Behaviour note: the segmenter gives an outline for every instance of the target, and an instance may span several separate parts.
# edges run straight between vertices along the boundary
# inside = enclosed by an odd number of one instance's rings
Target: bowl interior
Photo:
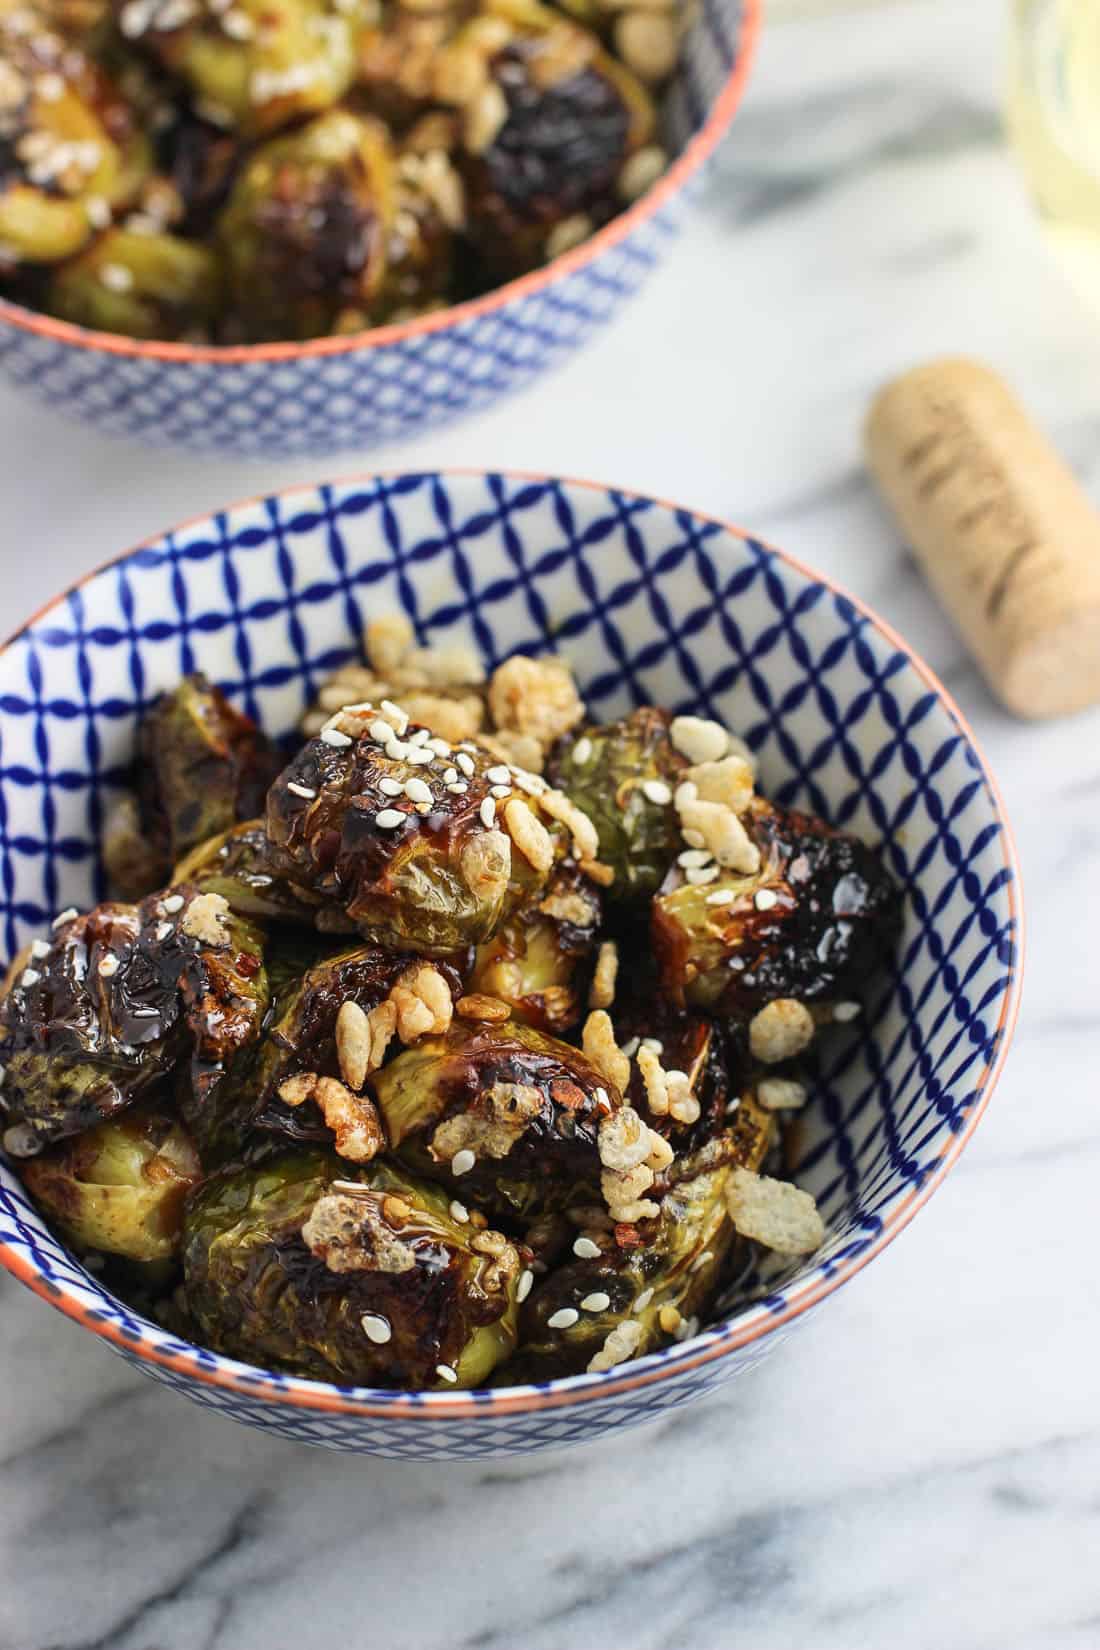
[[[104,892],[98,839],[104,812],[123,780],[138,717],[153,697],[185,672],[202,668],[271,732],[289,733],[327,671],[354,654],[367,615],[403,608],[424,643],[469,639],[491,665],[513,650],[563,652],[573,660],[595,716],[608,717],[644,701],[716,715],[748,739],[760,757],[760,789],[780,802],[808,807],[878,843],[907,894],[906,928],[896,979],[882,982],[870,1017],[830,1042],[801,1135],[797,1176],[816,1195],[831,1232],[825,1250],[809,1264],[760,1281],[760,1302],[700,1338],[740,1344],[845,1277],[910,1214],[923,1190],[953,1159],[980,1109],[1009,1032],[1017,993],[1018,898],[1012,850],[990,783],[965,728],[927,671],[858,605],[765,545],[686,511],[600,487],[510,475],[401,475],[305,489],[242,505],[174,531],[94,574],[42,613],[0,653],[0,940],[8,958],[67,905],[86,906]],[[262,1389],[303,1392],[320,1384],[257,1373],[178,1342],[113,1299],[51,1236],[6,1165],[0,1171],[0,1258],[76,1314],[147,1352],[169,1354],[197,1372],[217,1366]]]

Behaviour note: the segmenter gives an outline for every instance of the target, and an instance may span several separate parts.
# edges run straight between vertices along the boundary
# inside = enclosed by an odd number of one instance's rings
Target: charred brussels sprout
[[[576,1025],[583,1015],[583,998],[577,988],[578,976],[593,954],[601,916],[600,893],[572,863],[558,867],[543,898],[522,907],[503,924],[492,939],[478,948],[469,989],[506,1003],[517,1020],[558,1035]]]
[[[585,239],[620,209],[619,180],[629,157],[649,141],[655,123],[653,104],[640,82],[604,50],[590,31],[531,0],[517,0],[494,9],[498,33],[487,38],[480,19],[467,26],[451,50],[481,51],[485,80],[465,105],[463,165],[470,236],[490,278],[517,276]]]
[[[322,1380],[415,1388],[478,1385],[515,1345],[516,1287],[522,1269],[517,1251],[502,1235],[454,1220],[443,1193],[379,1162],[349,1178],[347,1165],[319,1153],[297,1152],[264,1165],[211,1178],[192,1199],[187,1212],[184,1257],[187,1302],[209,1345],[232,1356]]]
[[[289,877],[286,864],[272,846],[262,820],[249,821],[200,844],[175,867],[173,881],[190,883],[223,896],[237,914],[257,920],[296,924],[337,935],[355,931],[339,907],[328,904]]]
[[[121,1111],[166,1077],[181,1056],[191,1052],[191,1082],[197,1107],[216,1086],[234,1053],[259,1034],[267,997],[258,933],[191,889],[174,889],[134,906],[107,903],[62,925],[48,946],[43,942],[16,977],[0,1009],[0,1059],[5,1067],[4,1101],[11,1124],[5,1140],[28,1156],[45,1144],[88,1129]]]
[[[406,729],[400,737],[380,716],[354,717],[344,711],[340,726],[363,731],[356,737],[334,730],[345,743],[335,747],[323,737],[310,742],[273,785],[268,798],[267,831],[296,878],[328,902],[339,904],[372,944],[443,957],[488,939],[520,904],[542,892],[554,862],[566,851],[567,839],[557,819],[537,817],[548,801],[526,798],[508,767],[471,743],[454,752],[443,740],[432,745],[427,729]]]
[[[889,965],[901,931],[901,895],[876,853],[853,836],[835,832],[815,817],[777,808],[757,798],[745,821],[760,851],[760,870],[750,876],[724,870],[716,881],[694,888],[674,868],[652,907],[653,944],[660,960],[663,984],[671,1001],[689,1003],[710,1013],[745,1018],[775,1000],[792,1000],[819,1008],[856,996],[875,973]],[[715,893],[732,892],[730,903],[715,905]]]
[[[146,1262],[167,1260],[177,1252],[181,1243],[184,1199],[201,1180],[201,1169],[195,1149],[180,1123],[161,1111],[141,1111],[107,1122],[24,1165],[22,1172],[25,1185],[42,1209],[75,1245]]]
[[[459,1198],[468,1195],[492,1210],[532,1217],[574,1201],[591,1201],[599,1195],[598,1127],[618,1098],[610,1095],[604,1078],[579,1051],[524,1024],[473,1024],[456,1020],[446,1036],[429,1038],[401,1053],[374,1076],[374,1089],[390,1145],[419,1172],[444,1182]]]
[[[615,878],[607,897],[616,904],[641,904],[654,894],[683,844],[675,810],[669,805],[678,779],[688,764],[672,746],[668,733],[671,718],[665,711],[646,706],[620,722],[581,731],[558,744],[550,769],[553,780],[591,818],[599,831],[601,860],[615,870]]]
[[[291,122],[328,109],[344,95],[354,74],[356,38],[369,9],[362,0],[336,5],[324,0],[241,0],[217,10],[177,0],[117,0],[120,31],[189,85],[195,106],[221,125],[236,127],[247,137],[263,136]]]
[[[216,254],[204,246],[169,234],[137,233],[122,228],[110,230],[74,259],[60,267],[49,280],[44,307],[60,318],[97,330],[140,338],[176,340],[197,334],[205,338],[221,304],[221,271]]]
[[[124,200],[149,160],[147,148],[134,130],[127,111],[103,73],[77,49],[69,46],[26,8],[0,5],[0,265],[52,264],[78,253],[95,231],[110,222],[112,207]]]
[[[647,1225],[645,1239],[621,1248],[612,1232],[595,1228],[585,1232],[588,1247],[600,1253],[556,1268],[534,1292],[522,1313],[520,1352],[507,1370],[509,1381],[539,1380],[610,1365],[648,1352],[670,1335],[695,1331],[691,1324],[707,1311],[718,1288],[736,1235],[724,1197],[734,1168],[760,1169],[772,1144],[775,1125],[767,1112],[746,1099],[737,1110],[735,1125],[724,1128],[699,1154],[673,1162],[661,1187],[660,1214]]]
[[[172,693],[161,696],[144,719],[139,736],[139,792],[145,821],[151,835],[163,843],[169,867],[199,845],[262,812],[268,787],[282,768],[282,756],[249,718],[236,711],[222,693],[202,675],[187,676]]]
[[[395,205],[393,163],[385,129],[375,121],[336,109],[258,148],[242,169],[219,221],[218,236],[227,267],[231,301],[242,335],[250,341],[304,339],[361,325],[381,292]]]

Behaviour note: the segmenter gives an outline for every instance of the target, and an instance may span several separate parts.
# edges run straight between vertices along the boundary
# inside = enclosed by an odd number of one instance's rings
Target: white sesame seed
[[[522,1303],[530,1293],[534,1280],[534,1275],[530,1269],[525,1269],[518,1281],[516,1289],[516,1303]]]
[[[385,753],[388,758],[394,761],[400,761],[408,759],[410,749],[409,745],[399,740],[396,736],[392,736],[386,744]]]
[[[476,1165],[476,1156],[470,1149],[464,1148],[452,1156],[450,1167],[453,1174],[457,1177],[469,1172]]]
[[[630,1039],[627,1043],[621,1045],[621,1051],[628,1059],[632,1059],[637,1052],[640,1045],[640,1038],[636,1036]]]
[[[404,794],[404,785],[399,781],[388,776],[383,776],[379,781],[379,790],[385,795],[391,797],[397,797]]]
[[[427,744],[431,736],[429,729],[421,727],[416,730],[409,738],[409,743],[415,747],[423,746]]]
[[[704,886],[718,878],[720,871],[718,865],[711,865],[706,867],[690,869],[685,873],[687,882],[693,886]]]
[[[674,795],[674,802],[677,809],[682,807],[687,803],[698,799],[698,787],[694,782],[684,781],[677,788]]]
[[[468,790],[468,784],[460,781],[446,785],[446,788],[449,793],[457,795],[464,795]]]
[[[597,1313],[607,1310],[610,1304],[610,1296],[604,1291],[595,1291],[584,1297],[580,1304],[582,1310]]]
[[[713,1259],[713,1253],[709,1248],[697,1256],[691,1264],[689,1270],[694,1273],[698,1271],[711,1260]]]
[[[103,264],[99,272],[100,283],[109,290],[118,293],[123,293],[132,289],[134,282],[133,274],[126,266],[116,263],[111,262]]]
[[[414,776],[407,780],[404,787],[406,796],[415,803],[431,803],[433,799],[433,794],[428,784],[423,780]]]
[[[53,920],[51,924],[51,929],[56,930],[76,918],[79,914],[76,907],[70,906],[57,915]]]
[[[656,805],[666,805],[672,802],[673,794],[669,786],[661,780],[649,780],[644,782],[642,787],[643,793],[648,800]]]
[[[445,739],[437,736],[430,738],[427,742],[428,748],[432,750],[437,756],[444,757],[450,756],[452,752],[452,747]]]
[[[457,784],[459,778],[458,771],[455,767],[449,766],[445,771],[443,776],[444,782],[448,787]]]
[[[716,891],[707,896],[705,903],[709,906],[719,907],[731,904],[736,898],[734,891],[726,889]]]
[[[459,1223],[466,1223],[469,1219],[469,1213],[465,1205],[457,1200],[452,1200],[450,1204],[450,1214],[455,1221]]]
[[[654,1291],[653,1287],[648,1287],[640,1293],[633,1304],[632,1311],[635,1315],[643,1312],[653,1299]]]
[[[778,897],[774,890],[765,888],[758,890],[754,896],[754,906],[759,911],[767,911],[775,907],[778,902]]]
[[[490,794],[493,798],[501,800],[511,796],[511,786],[507,785],[494,785],[491,789]]]
[[[24,989],[28,989],[36,984],[41,980],[42,976],[40,971],[29,967],[24,969],[22,974],[20,983]]]
[[[580,1314],[576,1309],[567,1307],[560,1309],[550,1316],[547,1321],[547,1326],[552,1329],[567,1329],[578,1322]]]
[[[164,912],[168,914],[174,914],[182,910],[184,903],[184,896],[177,894],[173,894],[165,898],[161,903],[161,907]]]
[[[598,1259],[601,1254],[600,1246],[589,1238],[582,1235],[576,1238],[573,1245],[573,1252],[579,1259]]]
[[[287,790],[305,800],[312,800],[316,798],[317,791],[292,781],[287,783]]]
[[[486,777],[492,784],[502,784],[510,786],[511,776],[509,768],[505,765],[497,764],[487,770]]]
[[[390,1341],[392,1334],[392,1329],[388,1320],[383,1316],[366,1312],[361,1318],[361,1325],[369,1340],[376,1344],[384,1344]]]
[[[449,1384],[455,1384],[458,1380],[458,1375],[454,1368],[445,1364],[441,1364],[436,1367],[436,1373],[441,1379]]]
[[[731,1100],[725,1107],[725,1115],[728,1117],[733,1115],[740,1107],[740,1097],[738,1096]]]
[[[491,829],[495,824],[495,815],[496,805],[493,797],[485,797],[480,804],[479,812],[480,818],[484,826]]]
[[[700,831],[691,828],[682,830],[682,835],[685,842],[689,843],[692,847],[701,848],[705,845],[705,839]]]
[[[706,849],[689,848],[680,853],[677,857],[677,864],[685,868],[699,868],[709,863],[713,857],[711,852]]]
[[[155,932],[155,937],[158,942],[162,942],[168,938],[174,931],[174,927],[171,922],[165,921],[159,924]]]
[[[845,1001],[833,1005],[833,1020],[839,1023],[847,1023],[857,1018],[862,1010],[862,1005],[856,1001]]]
[[[37,959],[42,959],[49,955],[50,947],[48,943],[36,938],[32,943],[31,948],[31,956]]]
[[[571,753],[571,761],[574,766],[582,766],[588,763],[592,754],[593,746],[590,738],[584,736],[576,742]]]
[[[370,723],[368,729],[369,738],[382,745],[388,745],[395,737],[395,731],[390,723],[381,718],[377,718]]]
[[[320,735],[321,741],[333,748],[339,749],[348,747],[353,744],[353,740],[347,735],[335,728],[325,728]]]
[[[693,1337],[698,1331],[698,1320],[693,1317],[683,1319],[674,1332],[674,1338],[679,1343]]]
[[[401,811],[394,809],[383,809],[374,815],[374,822],[376,826],[384,830],[391,830],[400,828],[405,822],[407,816]]]
[[[103,230],[111,224],[112,212],[109,201],[102,197],[94,196],[87,198],[84,203],[85,213],[92,228]]]
[[[596,1088],[594,1092],[594,1099],[598,1107],[609,1108],[611,1103],[606,1088],[601,1086]]]
[[[474,761],[470,755],[464,751],[460,751],[455,758],[457,766],[469,777],[473,776],[475,772],[475,765]]]
[[[98,965],[98,972],[101,977],[109,978],[117,973],[119,966],[118,957],[112,954],[107,954],[100,959]]]
[[[428,765],[435,759],[434,754],[429,748],[422,746],[413,746],[408,749],[406,759],[411,765]]]

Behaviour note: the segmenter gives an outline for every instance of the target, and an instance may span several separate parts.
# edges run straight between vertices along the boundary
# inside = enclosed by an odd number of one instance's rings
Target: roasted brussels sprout
[[[83,1131],[114,1115],[162,1081],[182,1056],[191,1052],[191,1081],[196,1107],[215,1089],[232,1054],[258,1034],[266,1006],[266,983],[257,931],[220,908],[223,902],[185,888],[148,898],[138,907],[108,903],[62,924],[49,944],[39,941],[5,997],[0,1014],[0,1060],[5,1068],[3,1096],[9,1119],[6,1143],[28,1157],[47,1143]]]
[[[473,1023],[457,1020],[445,1036],[429,1038],[402,1052],[374,1076],[373,1086],[391,1148],[420,1173],[443,1182],[459,1198],[470,1197],[487,1209],[531,1218],[570,1202],[599,1201],[598,1125],[617,1102],[599,1071],[577,1050],[524,1024]]]
[[[381,292],[395,209],[394,163],[384,127],[371,119],[334,109],[303,127],[262,144],[244,165],[218,222],[218,239],[224,255],[236,320],[247,341],[303,339],[360,326]]]
[[[191,883],[204,890],[222,895],[237,914],[256,920],[296,924],[337,935],[354,932],[354,927],[339,906],[329,905],[309,890],[294,882],[279,854],[274,850],[262,819],[249,821],[200,844],[180,861],[173,873],[173,881]]]
[[[224,1353],[301,1375],[345,1383],[416,1387],[476,1386],[515,1346],[516,1290],[522,1270],[519,1253],[503,1236],[452,1216],[444,1193],[380,1162],[349,1174],[348,1165],[319,1153],[297,1151],[257,1168],[241,1169],[211,1178],[192,1199],[187,1212],[184,1259],[187,1300],[207,1344]]]
[[[382,716],[341,714],[341,727],[366,728],[354,738],[334,727],[306,745],[269,791],[267,833],[298,879],[324,899],[340,904],[370,942],[394,949],[444,956],[488,939],[520,904],[538,895],[569,844],[554,792],[528,798],[511,770],[471,743],[454,752],[444,740],[431,740],[427,729],[404,729],[400,737]],[[592,831],[587,821],[574,821],[570,828]]]
[[[593,1368],[604,1368],[651,1350],[668,1335],[692,1333],[717,1291],[735,1236],[725,1196],[733,1168],[760,1169],[774,1140],[774,1121],[764,1109],[747,1099],[740,1103],[734,1125],[724,1128],[699,1154],[674,1162],[661,1185],[660,1213],[637,1239],[621,1247],[615,1233],[598,1225],[585,1230],[577,1244],[587,1255],[555,1268],[533,1293],[521,1313],[521,1349],[506,1370],[509,1381],[541,1380]]]
[[[673,867],[652,907],[653,944],[660,960],[663,986],[671,1001],[691,1004],[713,1014],[743,1018],[780,999],[820,1008],[856,997],[872,975],[890,964],[901,928],[901,894],[876,853],[852,835],[835,832],[814,816],[778,808],[756,797],[745,820],[760,851],[760,869],[747,876],[726,869],[705,885],[689,885],[680,869]],[[731,893],[729,903],[715,903],[716,894]]]
[[[570,862],[557,868],[542,899],[523,906],[502,924],[493,938],[478,948],[469,984],[470,991],[481,993],[507,1004],[516,1020],[559,1035],[578,1024],[583,1012],[583,998],[578,988],[578,976],[592,956],[601,917],[601,892]]]
[[[76,1246],[121,1255],[140,1262],[162,1261],[174,1255],[181,1245],[184,1198],[200,1181],[203,1173],[193,1145],[180,1123],[165,1112],[143,1108],[103,1124],[24,1164],[21,1173],[28,1190],[46,1214]]]
[[[492,19],[475,19],[451,47],[452,54],[467,51],[482,64],[480,78],[469,76],[471,91],[459,80],[465,118],[462,160],[470,235],[490,280],[515,276],[580,243],[620,208],[619,178],[630,159],[652,136],[656,116],[649,95],[632,73],[608,54],[591,32],[535,0],[509,0],[494,6]],[[486,20],[497,26],[492,33],[484,28]]]
[[[248,137],[262,136],[303,117],[325,111],[341,98],[353,78],[357,35],[370,10],[365,0],[349,0],[338,5],[325,0],[240,0],[215,10],[179,0],[117,0],[119,27],[124,37],[134,42],[189,85],[196,110],[217,125],[237,128]]]
[[[242,822],[247,822],[263,812],[267,790],[284,764],[281,755],[251,719],[235,710],[221,691],[199,673],[186,677],[173,692],[160,696],[142,722],[139,738],[139,794],[150,833],[163,842],[170,867],[200,844]]]
[[[149,161],[148,146],[134,130],[127,110],[102,72],[85,55],[52,32],[34,11],[6,3],[0,5],[0,265],[16,268],[23,264],[52,264],[78,253],[95,231],[110,222],[112,207],[124,200]]]
[[[59,267],[49,282],[44,305],[50,313],[85,327],[140,338],[179,339],[194,335],[205,338],[221,304],[221,274],[218,259],[208,247],[165,233],[136,232],[121,228],[110,230],[73,259]]]
[[[607,896],[613,904],[640,906],[652,897],[683,844],[676,815],[669,805],[675,786],[687,763],[670,742],[668,731],[671,719],[668,712],[645,706],[621,721],[606,726],[583,729],[561,741],[551,760],[550,777],[592,820],[599,832],[601,860],[616,872]]]
[[[679,1154],[695,1151],[725,1126],[727,1108],[741,1087],[741,1076],[747,1066],[743,1036],[736,1027],[675,1010],[658,1000],[636,1003],[616,1015],[616,1031],[625,1048],[634,1050],[630,1081],[624,1097],[660,1132],[669,1136]],[[683,1073],[687,1079],[686,1092],[689,1099],[684,1113],[694,1120],[681,1121],[666,1111],[652,1111],[646,1079],[646,1050],[654,1052],[663,1071]]]

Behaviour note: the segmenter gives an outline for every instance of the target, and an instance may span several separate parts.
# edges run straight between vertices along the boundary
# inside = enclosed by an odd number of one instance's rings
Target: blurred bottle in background
[[[1016,0],[1007,117],[1010,136],[1018,150],[1029,186],[1035,195],[1043,226],[1073,281],[1093,306],[1100,310],[1100,0]]]

